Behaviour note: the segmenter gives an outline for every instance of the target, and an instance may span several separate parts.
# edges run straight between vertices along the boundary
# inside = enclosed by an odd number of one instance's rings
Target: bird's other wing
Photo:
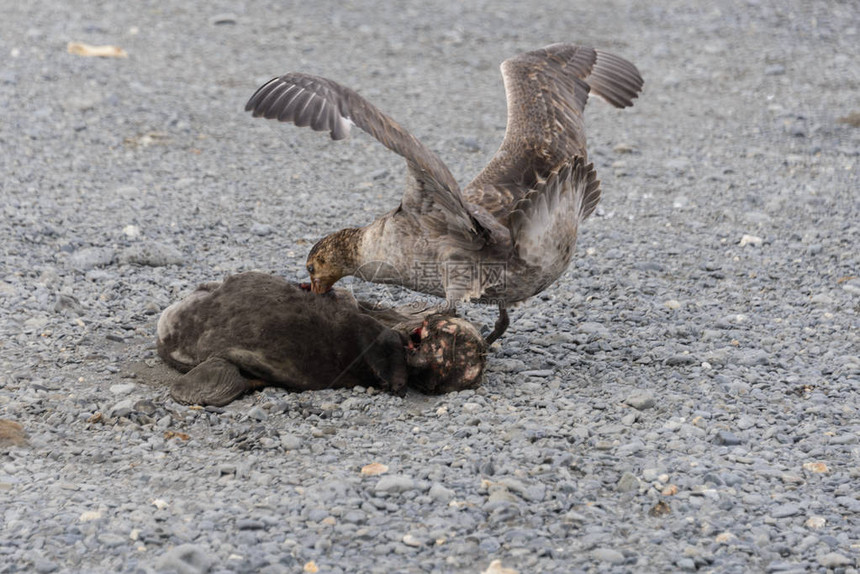
[[[400,207],[417,216],[429,218],[430,222],[463,239],[468,245],[473,241],[482,244],[488,234],[466,207],[455,179],[440,158],[403,127],[356,92],[329,79],[300,73],[289,73],[271,80],[259,88],[244,107],[255,116],[292,123],[300,127],[308,126],[317,131],[329,131],[331,138],[337,140],[347,137],[351,126],[355,125],[375,138],[388,148],[406,159],[408,168],[408,182]]]
[[[577,156],[587,158],[583,111],[590,93],[598,95],[614,106],[621,108],[631,106],[644,84],[636,67],[626,60],[602,50],[568,44],[554,44],[544,48],[518,55],[503,62],[501,68],[507,99],[507,126],[503,142],[491,161],[469,186],[467,196],[471,202],[482,205],[497,216],[505,212],[530,189],[565,162]]]

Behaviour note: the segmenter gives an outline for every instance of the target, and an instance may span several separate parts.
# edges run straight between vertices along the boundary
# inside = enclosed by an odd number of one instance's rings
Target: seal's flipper
[[[258,387],[254,382],[242,375],[236,365],[220,357],[212,357],[201,363],[176,380],[171,387],[171,396],[179,402],[190,404],[221,406],[227,405],[247,392]]]

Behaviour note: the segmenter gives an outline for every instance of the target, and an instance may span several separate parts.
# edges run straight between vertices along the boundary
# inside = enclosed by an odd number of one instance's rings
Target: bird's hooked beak
[[[317,278],[312,278],[310,287],[312,292],[316,294],[324,294],[328,292],[332,289],[332,286],[324,282]]]

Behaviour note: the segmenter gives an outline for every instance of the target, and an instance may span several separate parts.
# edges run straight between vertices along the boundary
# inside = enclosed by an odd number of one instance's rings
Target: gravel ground
[[[694,8],[679,0],[593,2],[579,8],[563,1],[454,4],[408,1],[396,9],[361,0],[336,8],[313,2],[114,3],[47,1],[3,4],[0,77],[3,269],[0,284],[0,572],[618,572],[856,572],[860,562],[860,356],[860,208],[858,199],[860,7],[855,1],[739,1]],[[271,388],[221,409],[191,409],[169,399],[166,382],[172,375],[154,354],[155,323],[161,310],[202,283],[252,268],[303,280],[303,259],[315,239],[342,226],[366,223],[399,201],[403,162],[363,133],[335,144],[322,134],[253,119],[241,108],[260,83],[290,69],[323,74],[359,90],[437,150],[464,184],[487,162],[504,133],[505,105],[498,65],[505,57],[556,41],[581,42],[614,51],[639,65],[646,90],[630,111],[592,101],[587,114],[591,152],[604,186],[602,209],[583,228],[574,265],[556,285],[512,313],[512,326],[491,357],[482,388],[434,398],[412,393],[402,399],[361,389],[294,394]],[[68,41],[120,45],[128,59],[88,58],[66,53]],[[489,324],[495,312],[473,306],[466,316]]]

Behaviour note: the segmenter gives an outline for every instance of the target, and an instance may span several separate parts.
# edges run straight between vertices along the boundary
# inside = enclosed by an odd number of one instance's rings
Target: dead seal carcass
[[[186,298],[165,310],[158,321],[158,353],[167,364],[185,373],[171,385],[171,395],[180,402],[224,406],[248,391],[271,385],[298,391],[366,385],[403,395],[407,382],[420,391],[434,393],[478,387],[483,371],[486,348],[477,330],[467,321],[425,309],[374,311],[357,303],[348,292],[338,290],[318,296],[287,280],[254,271],[228,277],[223,283],[205,283]]]

